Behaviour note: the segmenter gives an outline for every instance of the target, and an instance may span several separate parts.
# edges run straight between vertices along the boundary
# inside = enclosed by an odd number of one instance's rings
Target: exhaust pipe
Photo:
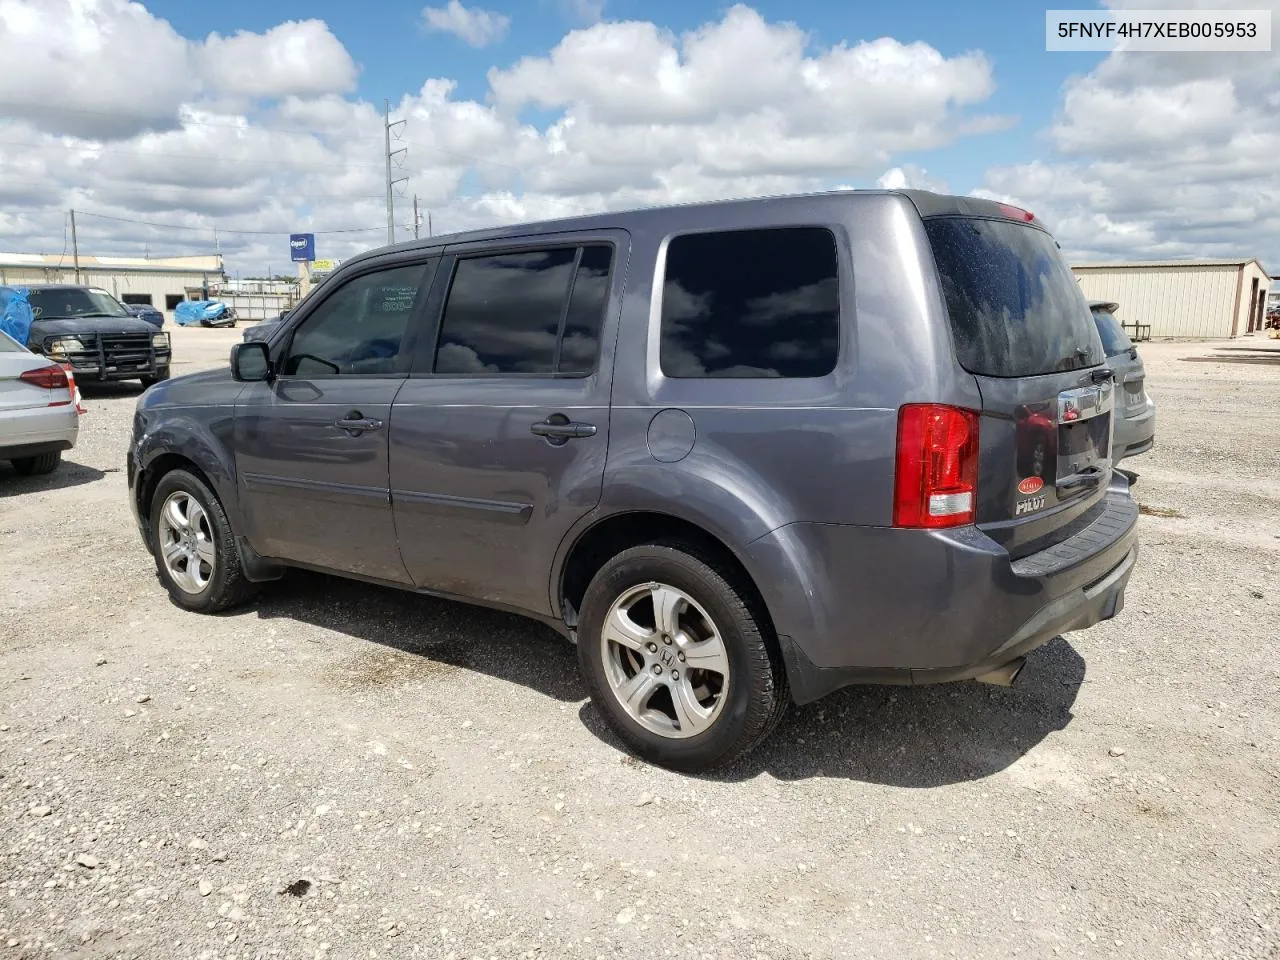
[[[1019,657],[1001,666],[974,678],[978,681],[987,684],[1008,687],[1013,686],[1026,663],[1026,657]]]

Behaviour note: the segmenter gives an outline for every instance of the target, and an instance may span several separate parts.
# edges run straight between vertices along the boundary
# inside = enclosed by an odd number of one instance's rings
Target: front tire
[[[632,752],[650,762],[679,771],[700,772],[727,766],[752,750],[770,734],[785,710],[789,695],[768,619],[751,589],[736,572],[683,543],[645,544],[625,550],[604,564],[586,590],[578,633],[579,662],[592,699],[612,730]]]
[[[24,476],[43,475],[53,472],[59,466],[61,459],[61,450],[38,455],[33,457],[20,458],[10,461],[17,474]]]
[[[170,379],[170,370],[168,366],[157,368],[156,376],[145,376],[140,378],[140,382],[144,388],[148,388],[158,383]]]
[[[172,470],[160,479],[152,499],[150,512],[151,538],[158,575],[176,605],[193,612],[214,613],[242,603],[253,594],[255,587],[244,577],[231,526],[221,505],[214,493],[199,477],[185,470]]]

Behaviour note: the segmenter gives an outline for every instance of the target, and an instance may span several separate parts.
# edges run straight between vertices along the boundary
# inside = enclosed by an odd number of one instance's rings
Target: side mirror
[[[230,363],[233,379],[240,382],[258,382],[270,380],[273,374],[268,347],[264,342],[250,341],[234,345],[231,350]]]

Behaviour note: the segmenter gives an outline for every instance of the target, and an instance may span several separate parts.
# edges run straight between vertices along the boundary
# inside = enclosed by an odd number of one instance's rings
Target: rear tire
[[[41,454],[33,457],[19,458],[11,461],[13,467],[17,473],[23,476],[43,475],[53,472],[61,462],[61,451],[55,451],[50,453]]]
[[[151,540],[159,578],[175,604],[187,610],[204,613],[215,613],[243,603],[255,593],[256,587],[244,577],[231,525],[216,495],[199,477],[189,471],[178,469],[165,474],[157,484],[150,506]]]
[[[787,682],[767,616],[751,588],[736,572],[701,553],[692,545],[674,541],[636,546],[608,560],[592,579],[584,597],[577,645],[581,670],[594,703],[616,736],[636,755],[659,766],[686,772],[704,772],[727,766],[750,752],[772,732],[789,702]]]

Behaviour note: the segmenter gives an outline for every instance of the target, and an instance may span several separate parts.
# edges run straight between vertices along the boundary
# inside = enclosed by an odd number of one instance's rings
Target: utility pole
[[[393,151],[391,147],[392,129],[405,123],[404,119],[393,122],[390,117],[390,108],[389,99],[384,99],[384,134],[386,177],[386,192],[388,244],[394,244],[395,238],[393,188],[396,183],[405,182],[409,178],[405,177],[393,179],[392,172],[393,159],[406,153],[408,148],[403,148]]]
[[[75,213],[74,209],[70,209],[70,221],[75,281],[76,285],[80,284],[81,278],[78,249],[78,243],[76,227]]]
[[[432,227],[432,220],[430,211],[428,211],[428,236],[431,237],[433,236]]]
[[[414,236],[415,240],[419,238],[420,217],[418,210],[418,198],[415,192],[413,199],[413,214]]]

